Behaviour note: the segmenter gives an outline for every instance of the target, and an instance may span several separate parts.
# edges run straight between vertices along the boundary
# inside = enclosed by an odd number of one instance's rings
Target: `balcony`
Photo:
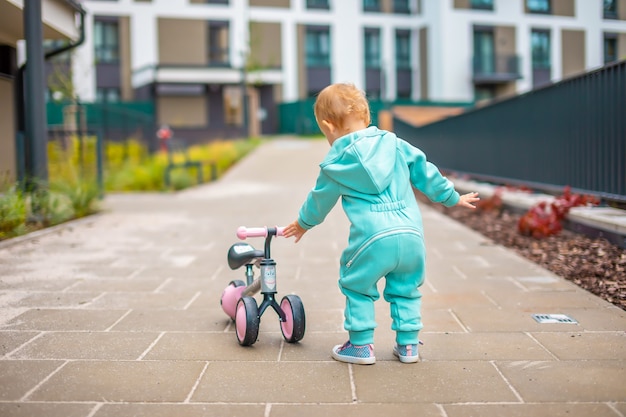
[[[199,65],[186,65],[156,64],[146,66],[134,71],[132,75],[132,84],[134,88],[138,88],[155,83],[164,84],[237,84],[241,82],[242,76],[242,70],[239,68],[235,68],[223,66]],[[278,68],[267,68],[248,72],[246,76],[248,84],[281,84],[283,79],[282,69]]]
[[[494,56],[474,56],[473,61],[473,81],[475,85],[498,84],[502,84],[521,79],[520,66],[520,58],[516,55],[496,55]]]

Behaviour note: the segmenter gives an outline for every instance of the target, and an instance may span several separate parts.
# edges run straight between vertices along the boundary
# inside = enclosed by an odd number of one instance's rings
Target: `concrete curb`
[[[572,208],[567,217],[567,228],[575,232],[584,234],[594,237],[603,237],[617,245],[626,248],[626,210],[609,207],[578,207]],[[518,191],[503,189],[501,194],[504,205],[515,211],[520,211],[524,212],[540,202],[544,201],[549,202],[554,200],[553,196],[547,194]],[[477,191],[483,198],[490,198],[500,187],[492,184],[450,177],[458,191],[462,193]]]
[[[4,249],[8,247],[40,238],[52,234],[64,231],[73,227],[94,221],[104,213],[104,210],[78,219],[70,220],[60,224],[32,232],[19,236],[1,241],[0,242],[0,249]]]

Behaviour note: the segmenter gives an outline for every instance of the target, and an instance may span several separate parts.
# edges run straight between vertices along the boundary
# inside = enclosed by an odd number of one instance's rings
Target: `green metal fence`
[[[499,183],[522,184],[550,192],[562,191],[564,186],[570,185],[574,191],[588,193],[613,201],[626,201],[626,60],[588,73],[561,81],[546,87],[447,119],[421,127],[412,126],[398,119],[394,119],[394,129],[399,136],[422,149],[434,163],[443,169],[467,174],[475,178]]]
[[[79,128],[92,130],[101,132],[105,141],[125,141],[131,139],[141,142],[153,151],[156,147],[155,130],[155,111],[153,102],[86,103],[65,103],[47,102],[47,108],[48,130],[62,130]]]

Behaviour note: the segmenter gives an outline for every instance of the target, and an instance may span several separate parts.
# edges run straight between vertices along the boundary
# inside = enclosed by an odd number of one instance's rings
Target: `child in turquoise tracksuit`
[[[374,301],[378,299],[377,283],[380,278],[385,277],[384,297],[390,304],[392,328],[396,333],[395,355],[404,363],[418,362],[418,333],[422,327],[420,287],[424,280],[425,253],[421,215],[413,191],[413,186],[434,201],[449,206],[459,205],[471,208],[478,199],[476,192],[460,196],[450,181],[441,175],[436,166],[427,161],[423,152],[389,132],[370,126],[369,106],[364,94],[351,84],[334,84],[325,88],[318,96],[314,109],[317,122],[331,147],[322,164],[316,184],[299,211],[298,219],[286,227],[284,233],[286,237],[296,236],[296,243],[307,230],[321,223],[341,196],[343,208],[351,224],[349,242],[341,257],[339,286],[346,299],[344,328],[349,332],[349,341],[332,349],[332,357],[339,361],[361,364],[375,364],[373,341],[375,328]]]

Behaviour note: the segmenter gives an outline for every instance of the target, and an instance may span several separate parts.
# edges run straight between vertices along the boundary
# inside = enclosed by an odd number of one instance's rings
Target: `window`
[[[395,43],[396,47],[396,68],[401,69],[411,69],[411,52],[410,31],[406,30],[397,30]]]
[[[551,14],[551,4],[550,0],[526,0],[526,5],[528,13]]]
[[[206,0],[206,3],[209,4],[220,4],[227,5],[229,4],[229,0]]]
[[[367,12],[380,12],[381,10],[380,0],[363,0],[363,10]]]
[[[470,4],[472,9],[488,10],[492,10],[494,9],[494,5],[493,0],[471,0],[471,4]]]
[[[328,28],[314,27],[309,27],[306,31],[306,39],[305,43],[306,53],[306,63],[307,67],[330,67],[330,34]]]
[[[328,10],[330,8],[328,0],[306,0],[306,5],[307,9],[324,9]]]
[[[532,82],[533,88],[538,88],[547,85],[551,83],[551,48],[550,33],[548,30],[538,29],[533,29],[531,32],[531,48],[532,70]]]
[[[617,1],[615,0],[604,0],[603,3],[603,17],[606,19],[616,19],[618,18],[617,7]]]
[[[96,20],[94,24],[94,42],[96,63],[117,63],[119,60],[119,46],[118,23],[115,21]]]
[[[410,9],[409,0],[394,0],[393,3],[393,7],[394,13],[399,14],[410,14]]]
[[[550,50],[550,35],[549,31],[541,30],[533,30],[531,34],[532,62],[533,69],[548,69],[551,67]]]
[[[473,45],[474,51],[474,75],[493,75],[495,72],[495,58],[494,35],[492,28],[484,27],[474,29]]]
[[[606,33],[608,34],[604,34],[604,63],[606,64],[612,62],[617,61],[618,57],[617,56],[617,34],[610,34]]]
[[[208,44],[208,61],[209,65],[218,66],[229,66],[229,27],[228,22],[220,22],[210,21],[208,24],[208,37],[209,35]]]
[[[364,59],[366,68],[377,69],[381,67],[380,56],[381,58],[380,43],[380,29],[371,29],[366,28],[364,36]]]
[[[96,95],[96,102],[106,102],[111,103],[120,101],[120,92],[118,88],[97,88]]]

